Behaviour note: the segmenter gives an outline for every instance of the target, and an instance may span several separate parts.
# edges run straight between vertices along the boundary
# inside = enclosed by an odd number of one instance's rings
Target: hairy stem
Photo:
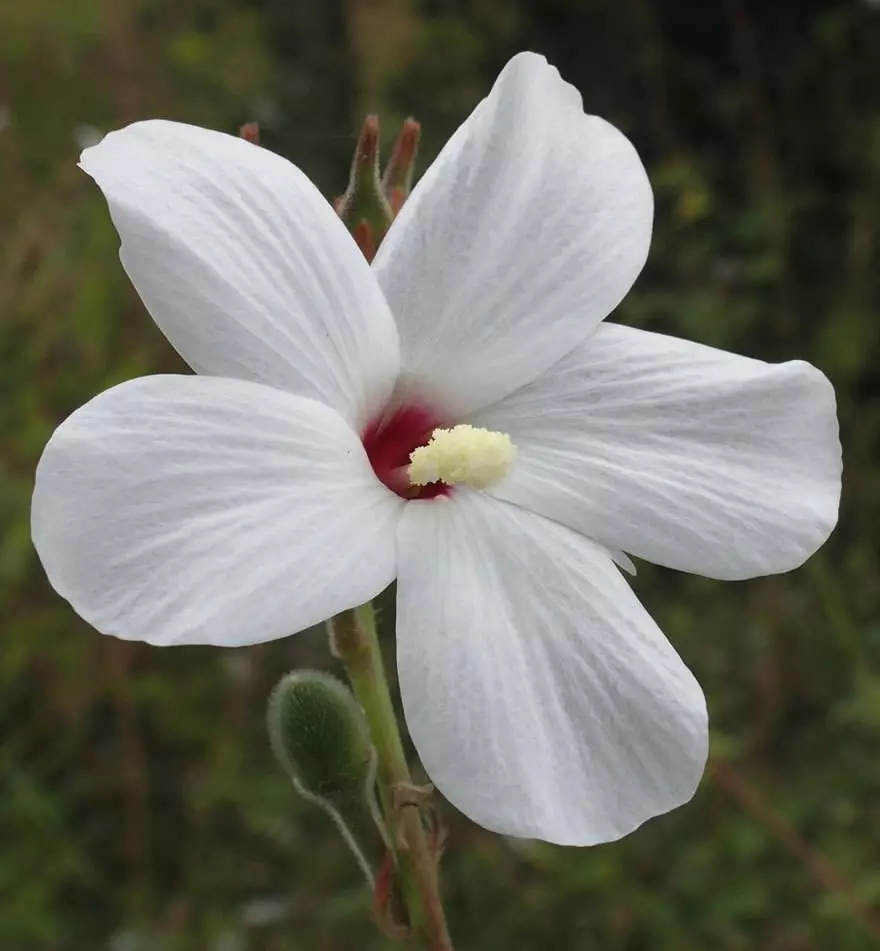
[[[411,786],[412,781],[405,755],[389,690],[379,643],[373,607],[370,603],[337,615],[330,623],[332,645],[345,666],[354,692],[364,711],[370,729],[378,760],[377,776],[382,806],[393,843],[397,843],[398,868],[405,902],[414,934],[422,940],[429,951],[453,951],[439,892],[436,855],[432,854],[418,808],[396,808],[394,790]]]

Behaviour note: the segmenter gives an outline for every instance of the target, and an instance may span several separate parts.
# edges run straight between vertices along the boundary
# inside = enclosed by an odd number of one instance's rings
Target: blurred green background
[[[297,801],[271,758],[263,728],[265,696],[285,669],[332,665],[321,631],[245,650],[153,649],[103,638],[77,619],[46,583],[29,543],[28,512],[34,464],[53,427],[74,408],[114,381],[181,365],[147,316],[118,264],[116,238],[99,192],[75,166],[79,150],[106,131],[140,117],[165,116],[232,131],[249,119],[262,123],[264,143],[299,163],[330,196],[342,190],[360,117],[379,111],[388,139],[406,114],[424,122],[424,165],[484,93],[509,54],[526,47],[543,52],[582,90],[587,109],[609,118],[635,140],[658,196],[655,238],[649,266],[615,318],[768,359],[806,358],[827,372],[838,392],[846,471],[840,526],[821,553],[792,575],[725,585],[641,566],[635,589],[706,687],[714,724],[712,762],[694,804],[651,822],[621,843],[581,851],[508,841],[478,829],[446,807],[451,833],[444,869],[449,915],[459,951],[703,951],[852,951],[880,947],[880,513],[877,224],[880,207],[880,7],[862,0],[720,0],[518,0],[0,0],[0,738],[0,946],[6,951],[339,951],[387,947],[369,925],[369,897],[328,819]]]

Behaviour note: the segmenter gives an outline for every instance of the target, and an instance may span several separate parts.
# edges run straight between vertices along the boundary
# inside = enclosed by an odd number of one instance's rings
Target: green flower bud
[[[360,706],[344,684],[331,675],[316,671],[300,671],[286,675],[272,693],[268,706],[268,726],[271,743],[276,756],[302,794],[319,799],[332,801],[362,797],[371,773],[373,756],[368,727]]]
[[[368,840],[378,831],[385,843],[387,835],[375,797],[375,758],[368,726],[362,710],[348,688],[336,678],[323,672],[309,670],[290,673],[281,680],[269,698],[267,722],[272,748],[300,795],[324,810],[333,821],[356,860],[371,891],[376,883],[368,856]]]
[[[391,223],[393,216],[379,172],[379,124],[377,116],[372,115],[365,118],[353,159],[348,187],[336,204],[338,214],[345,223],[367,260],[371,261]]]

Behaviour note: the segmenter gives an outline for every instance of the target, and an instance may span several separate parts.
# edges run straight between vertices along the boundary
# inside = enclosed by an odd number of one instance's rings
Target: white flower
[[[404,206],[370,268],[327,203],[299,170],[275,154],[226,135],[162,121],[133,124],[82,154],[82,166],[103,189],[122,240],[121,261],[156,322],[199,376],[157,376],[129,381],[96,397],[57,428],[38,466],[32,518],[34,541],[51,582],[83,618],[107,634],[159,644],[241,645],[282,637],[371,598],[398,578],[397,650],[405,719],[426,768],[442,793],[477,822],[498,832],[578,845],[614,839],[692,797],[707,755],[707,718],[702,690],[617,571],[628,554],[716,578],[737,579],[793,569],[821,545],[836,522],[841,466],[833,391],[823,375],[805,362],[770,365],[661,335],[601,322],[625,295],[644,263],[650,239],[653,199],[643,167],[629,142],[604,120],[583,114],[580,96],[540,57],[524,53],[508,63],[491,92],[445,147]],[[408,457],[441,427],[455,431],[418,458],[420,471],[454,472],[479,485],[410,485]]]

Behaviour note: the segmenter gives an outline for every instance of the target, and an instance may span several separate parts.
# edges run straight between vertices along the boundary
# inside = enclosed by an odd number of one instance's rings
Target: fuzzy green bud
[[[393,216],[379,172],[379,124],[377,116],[371,115],[365,119],[354,154],[348,187],[337,203],[337,212],[346,225],[367,260],[371,261],[391,223]]]
[[[374,889],[375,881],[368,855],[368,840],[379,831],[384,842],[387,836],[375,796],[375,755],[364,713],[347,687],[335,677],[319,671],[307,670],[290,673],[282,678],[269,699],[267,725],[273,751],[301,796],[324,810],[333,821],[356,860],[370,889]]]
[[[369,732],[363,712],[346,686],[333,676],[319,671],[296,671],[285,676],[272,693],[268,706],[268,729],[273,751],[299,791],[307,796],[330,801],[362,795],[370,774],[372,754]]]

